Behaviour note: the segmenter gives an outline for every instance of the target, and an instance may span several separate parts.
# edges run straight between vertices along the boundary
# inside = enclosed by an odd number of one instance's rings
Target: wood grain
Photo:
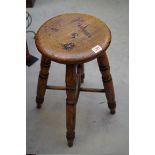
[[[75,137],[76,111],[76,106],[79,97],[80,91],[91,92],[98,92],[105,93],[110,111],[114,115],[116,106],[114,89],[112,79],[110,72],[110,68],[106,50],[110,44],[111,40],[111,33],[109,29],[105,23],[95,17],[89,15],[77,13],[70,13],[66,14],[60,15],[50,19],[41,26],[37,33],[35,41],[37,47],[39,51],[42,55],[41,67],[38,82],[36,102],[37,102],[37,108],[41,108],[43,102],[46,89],[62,90],[66,90],[66,127],[67,129],[66,136],[69,147],[73,146],[73,144]],[[98,64],[102,77],[104,89],[88,88],[82,88],[80,84],[84,82],[85,75],[84,70],[84,63],[97,58]],[[47,83],[50,65],[51,61],[59,62],[66,65],[66,76],[65,78],[66,86],[48,86]]]
[[[37,93],[36,99],[37,107],[38,109],[42,107],[41,106],[44,100],[44,96],[46,91],[46,87],[48,78],[49,72],[51,61],[47,58],[44,56],[42,56],[41,64],[40,67],[40,71],[38,80]]]
[[[106,97],[108,102],[108,106],[110,109],[111,114],[115,114],[116,103],[115,100],[115,96],[113,84],[112,78],[110,72],[110,67],[108,59],[106,52],[104,53],[99,57],[97,58],[100,71],[102,75],[102,79],[105,90]]]
[[[66,101],[66,125],[67,129],[66,136],[69,148],[70,147],[74,144],[73,143],[75,136],[75,128],[76,112],[76,89],[77,85],[76,72],[76,65],[67,65],[66,68],[66,92],[67,96]]]
[[[89,61],[95,58],[101,53],[105,51],[108,47],[111,41],[111,33],[109,29],[105,23],[93,16],[77,13],[69,13],[71,14],[66,14],[60,15],[50,19],[41,26],[36,35],[36,45],[41,54],[43,54],[52,60],[60,63],[69,64],[80,63]],[[102,49],[102,50],[96,53],[91,50],[94,46],[99,45]]]

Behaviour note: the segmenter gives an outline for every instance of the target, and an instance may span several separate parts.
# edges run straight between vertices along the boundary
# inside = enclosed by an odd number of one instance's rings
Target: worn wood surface
[[[106,25],[105,23],[93,16],[88,15],[84,14],[75,13],[71,13],[69,14],[65,14],[57,16],[49,20],[42,25],[38,31],[36,35],[36,45],[39,51],[46,56],[52,60],[60,63],[69,64],[80,63],[89,61],[97,57],[100,53],[105,51],[108,47],[111,41],[111,33],[109,29]],[[98,44],[101,48],[101,50],[96,53],[91,49],[97,46]]]

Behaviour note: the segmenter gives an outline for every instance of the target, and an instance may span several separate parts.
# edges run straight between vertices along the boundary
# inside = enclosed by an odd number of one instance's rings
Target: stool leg
[[[112,78],[110,72],[110,68],[108,58],[106,53],[105,51],[102,55],[97,58],[100,71],[102,75],[102,79],[105,91],[106,97],[108,102],[108,106],[110,110],[111,114],[115,114],[116,103],[115,100],[115,96],[113,84]]]
[[[75,101],[76,95],[76,86],[77,82],[76,71],[76,65],[66,65],[66,92],[67,96],[66,101],[66,124],[67,130],[66,137],[68,142],[68,146],[70,147],[74,144],[73,143],[75,136],[75,129],[76,113],[76,99]]]
[[[47,57],[42,56],[40,68],[39,78],[38,79],[37,94],[36,99],[37,107],[38,109],[42,107],[41,106],[44,100],[44,96],[45,94],[46,88],[48,77],[50,67],[51,61],[46,58]]]
[[[79,66],[81,69],[81,83],[84,83],[85,74],[84,71],[84,64],[79,64]]]

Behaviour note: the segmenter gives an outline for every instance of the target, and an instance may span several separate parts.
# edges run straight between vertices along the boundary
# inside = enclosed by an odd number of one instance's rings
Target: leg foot
[[[66,135],[68,146],[71,147],[73,146],[73,144],[75,136],[75,132],[69,132],[71,133],[67,132]]]
[[[108,106],[110,110],[110,112],[112,115],[115,114],[116,110],[115,112],[116,108],[116,103],[114,102],[110,103],[108,103]]]
[[[36,105],[37,109],[40,109],[43,103],[44,99],[45,98],[41,98],[37,96],[36,97]]]
[[[115,113],[115,109],[110,109],[110,112],[113,116]]]
[[[72,140],[68,140],[68,146],[71,147],[73,146],[73,141]]]
[[[42,105],[41,104],[37,104],[36,108],[37,106],[37,109],[41,109]]]

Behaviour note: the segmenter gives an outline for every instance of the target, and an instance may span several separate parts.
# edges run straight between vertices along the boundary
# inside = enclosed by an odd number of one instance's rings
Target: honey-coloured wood
[[[77,84],[76,69],[76,65],[67,65],[66,68],[66,92],[67,96],[66,101],[66,125],[67,129],[66,136],[69,148],[70,147],[74,144],[73,143],[75,136],[75,129],[76,113],[76,90]]]
[[[70,13],[66,14],[60,15],[50,19],[41,26],[36,35],[36,45],[40,53],[46,56],[52,60],[60,63],[69,64],[78,64],[80,63],[89,61],[95,58],[101,53],[107,49],[110,43],[111,39],[111,33],[109,29],[106,24],[99,19],[93,16],[84,14],[76,13]],[[102,50],[95,52],[91,49],[93,48],[97,46],[97,45],[101,47]]]
[[[81,83],[84,83],[85,74],[84,71],[84,64],[79,64],[79,67],[81,71]]]
[[[44,100],[44,97],[46,89],[47,82],[48,78],[49,72],[51,61],[47,58],[44,56],[42,56],[40,68],[39,78],[38,79],[37,94],[36,98],[37,108],[40,109],[42,104]]]
[[[110,67],[108,59],[106,52],[105,52],[97,58],[100,71],[102,75],[102,79],[104,87],[107,100],[109,109],[110,109],[111,114],[115,114],[116,103],[115,100],[115,96],[113,84],[112,78],[110,72]]]
[[[97,18],[93,16],[84,14],[76,13],[70,13],[66,14],[60,15],[50,19],[41,26],[36,34],[35,41],[37,48],[42,55],[41,67],[39,76],[36,101],[37,103],[37,108],[41,108],[43,102],[46,89],[65,90],[67,95],[66,100],[66,127],[67,129],[66,136],[69,147],[73,146],[73,144],[75,137],[76,113],[76,106],[79,97],[80,91],[89,92],[100,92],[105,93],[111,114],[114,114],[116,106],[114,89],[112,79],[110,72],[110,68],[108,59],[106,51],[111,41],[111,33],[109,29],[106,24]],[[97,58],[98,64],[102,77],[104,89],[89,88],[84,88],[80,86],[84,81],[85,76],[84,67],[84,63],[92,60]],[[65,80],[66,86],[53,86],[47,85],[49,70],[51,61],[53,61],[67,65],[66,66],[66,75]]]
[[[88,92],[105,92],[105,90],[104,89],[90,88],[85,88],[81,87],[80,86],[79,91]],[[66,87],[64,86],[51,86],[47,85],[46,88],[46,89],[57,90],[66,90]]]

